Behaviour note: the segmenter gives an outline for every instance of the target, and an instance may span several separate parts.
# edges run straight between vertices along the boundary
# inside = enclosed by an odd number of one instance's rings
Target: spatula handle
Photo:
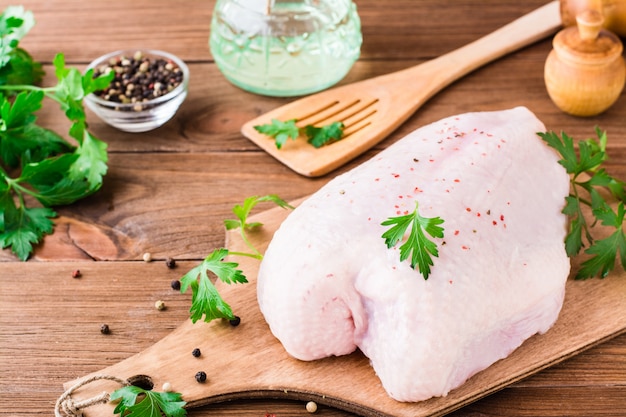
[[[521,17],[477,40],[462,47],[423,64],[431,66],[438,79],[433,81],[441,83],[441,88],[482,66],[505,55],[542,39],[556,32],[562,24],[559,1],[555,0]]]

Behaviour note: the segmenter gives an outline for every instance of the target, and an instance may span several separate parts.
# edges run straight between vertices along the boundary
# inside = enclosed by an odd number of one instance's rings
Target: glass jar
[[[254,93],[271,96],[293,96],[309,94],[328,88],[343,79],[359,56],[362,39],[360,18],[357,13],[356,6],[351,0],[218,0],[213,13],[209,43],[212,54],[219,69],[230,82],[243,89]]]

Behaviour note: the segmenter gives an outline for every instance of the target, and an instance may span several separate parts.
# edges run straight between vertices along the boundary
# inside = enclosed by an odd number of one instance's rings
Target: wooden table
[[[164,337],[188,317],[190,297],[173,291],[169,285],[212,250],[225,244],[222,220],[231,217],[230,208],[248,196],[275,193],[289,201],[314,192],[338,172],[313,180],[293,173],[239,134],[242,123],[289,100],[263,97],[239,90],[222,77],[213,61],[207,43],[213,1],[209,0],[28,0],[21,3],[34,12],[37,24],[21,45],[46,64],[47,83],[53,83],[51,60],[56,52],[64,52],[69,64],[82,68],[94,57],[120,48],[150,48],[168,50],[188,62],[191,73],[189,95],[174,120],[154,132],[135,134],[119,132],[89,114],[92,131],[109,144],[109,170],[102,189],[94,196],[60,209],[54,234],[47,237],[27,263],[19,262],[8,251],[0,252],[0,402],[0,416],[50,415],[65,382],[99,370],[145,349]],[[357,0],[365,38],[361,57],[342,84],[415,65],[463,45],[542,5],[545,0]],[[609,172],[626,180],[626,94],[605,114],[590,118],[574,118],[559,111],[548,98],[543,81],[543,63],[552,46],[549,38],[478,70],[444,90],[377,147],[338,171],[349,169],[420,126],[457,113],[527,106],[552,130],[564,131],[578,139],[592,136],[596,125],[609,132],[610,150]],[[626,335],[622,335],[451,414],[455,416],[626,416]],[[190,410],[190,416],[241,415],[307,416],[303,403],[285,400],[252,400],[213,405]],[[50,104],[41,112],[39,122],[64,133],[69,124]],[[324,406],[317,413],[326,416],[346,416],[351,414]],[[167,269],[164,260],[170,256],[178,262],[175,269]],[[99,331],[104,322],[114,331],[105,338]],[[168,308],[157,312],[154,301],[164,300]],[[148,251],[155,261],[146,264],[141,257]],[[73,269],[83,272],[80,279],[71,278]]]

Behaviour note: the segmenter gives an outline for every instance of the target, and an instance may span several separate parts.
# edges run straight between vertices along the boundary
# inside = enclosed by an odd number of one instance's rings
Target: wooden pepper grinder
[[[618,98],[623,90],[626,78],[626,65],[622,56],[623,46],[620,40],[614,33],[602,28],[603,22],[602,14],[595,10],[587,10],[577,15],[577,26],[568,27],[559,32],[553,39],[553,48],[548,57],[545,64],[544,77],[548,93],[553,102],[564,112],[577,116],[591,116],[599,114],[608,109]]]

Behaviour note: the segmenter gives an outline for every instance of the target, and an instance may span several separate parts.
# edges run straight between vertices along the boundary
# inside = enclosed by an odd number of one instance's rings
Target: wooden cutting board
[[[259,310],[256,298],[256,277],[259,261],[238,256],[237,261],[250,283],[233,285],[217,284],[222,295],[242,321],[237,328],[224,321],[184,323],[169,335],[144,351],[96,373],[127,379],[139,376],[152,382],[156,391],[167,381],[175,392],[180,392],[190,407],[234,399],[283,398],[314,401],[365,416],[440,416],[459,408],[626,331],[626,274],[620,270],[603,280],[568,281],[564,306],[556,325],[546,334],[532,337],[511,355],[478,374],[447,396],[416,403],[401,403],[393,400],[386,394],[364,355],[358,352],[342,357],[334,357],[312,362],[302,362],[289,357],[280,344],[272,335]],[[289,212],[278,207],[254,216],[254,220],[262,222],[264,226],[251,234],[251,242],[263,252],[273,233]],[[83,400],[105,391],[110,392],[120,387],[109,381],[96,381],[75,391],[73,401]],[[86,416],[112,416],[113,405],[106,404],[86,409]],[[238,234],[228,232],[227,247],[233,250],[247,251]],[[203,369],[209,377],[205,383],[197,383],[194,375]],[[201,348],[202,355],[197,359],[190,354],[194,348]],[[65,384],[66,389],[92,374]]]

